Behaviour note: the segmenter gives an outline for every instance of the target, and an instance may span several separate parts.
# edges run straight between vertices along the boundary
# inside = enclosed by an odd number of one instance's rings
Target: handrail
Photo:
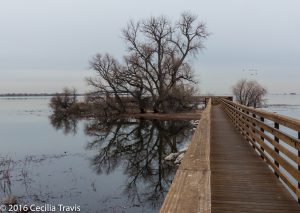
[[[292,118],[288,116],[280,115],[275,113],[269,112],[262,110],[256,109],[239,104],[235,103],[236,106],[249,112],[254,113],[257,115],[273,121],[287,127],[296,131],[300,131],[300,120],[298,119]],[[228,103],[234,103],[231,101],[229,101],[225,99],[221,99]]]
[[[298,202],[300,202],[300,120],[289,117],[244,106],[222,98],[221,97],[220,101],[224,110],[237,128],[251,144],[254,149],[258,151],[263,159],[270,165],[277,177],[281,179],[298,198]],[[281,130],[280,125],[288,129],[295,131],[298,135],[297,137],[291,135],[285,131]]]
[[[211,98],[210,98],[206,107],[201,116],[201,118],[197,128],[193,136],[192,141],[177,171],[160,211],[161,213],[188,212],[192,212],[211,213],[211,187],[210,182],[211,178],[210,163],[210,139],[211,117]]]

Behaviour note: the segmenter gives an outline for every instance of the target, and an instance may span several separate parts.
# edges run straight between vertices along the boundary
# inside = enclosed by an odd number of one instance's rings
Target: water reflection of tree
[[[175,172],[174,166],[163,162],[164,157],[172,152],[177,152],[180,144],[187,140],[189,136],[190,125],[190,121],[181,121],[135,120],[105,119],[97,119],[89,121],[86,126],[85,131],[87,135],[92,136],[93,140],[87,144],[87,149],[96,150],[98,151],[97,155],[92,159],[92,167],[99,173],[104,173],[108,174],[120,166],[124,167],[124,172],[127,177],[127,183],[124,191],[127,195],[133,205],[139,205],[143,203],[151,204],[153,207],[160,206],[171,183]]]
[[[64,134],[70,134],[68,133],[76,134],[77,132],[78,116],[74,115],[71,115],[67,113],[53,113],[49,118],[51,123],[54,128],[58,130],[61,129],[63,130]]]
[[[0,191],[2,195],[3,193],[3,197],[11,196],[12,195],[11,173],[11,171],[14,165],[12,164],[14,163],[11,159],[7,158],[2,158],[1,156],[0,161]]]

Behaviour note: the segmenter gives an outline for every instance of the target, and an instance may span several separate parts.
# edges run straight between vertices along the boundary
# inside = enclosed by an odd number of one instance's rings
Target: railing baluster
[[[235,109],[232,113],[234,117],[234,124],[236,128],[238,124],[237,122],[238,116],[238,115],[236,111],[236,106],[233,106]],[[229,110],[229,109],[228,108],[228,110]]]
[[[274,128],[279,129],[279,123],[275,122],[274,123]],[[274,162],[275,164],[279,169],[279,164],[274,158]],[[274,139],[278,144],[279,142],[279,137],[278,139],[275,135]],[[275,146],[274,148],[275,152],[278,153],[279,156],[279,151]],[[279,177],[279,173],[278,175],[276,172],[274,172],[277,177]]]
[[[297,195],[298,199],[298,203],[300,203],[300,198],[298,194]],[[298,139],[300,139],[300,130],[298,133]],[[300,182],[298,182],[298,191],[300,188]],[[300,152],[298,149],[298,156],[300,159]],[[298,170],[300,173],[300,166],[298,163]]]
[[[252,123],[252,133],[255,134],[256,134],[255,130],[256,126],[256,125],[253,121]],[[256,114],[252,113],[252,117],[255,118],[256,118]],[[253,149],[257,149],[256,148],[254,144],[252,145]],[[255,144],[255,139],[253,136],[252,139],[254,142]]]
[[[260,117],[260,121],[264,122],[264,117]],[[264,128],[260,128],[260,131],[263,132],[264,132]],[[260,146],[260,147],[262,151],[263,152],[264,152],[264,148]],[[264,137],[261,136],[261,140],[264,141]],[[265,156],[261,155],[262,159],[264,159],[264,157]]]
[[[247,128],[249,128],[249,125],[246,123],[245,123]],[[250,138],[250,135],[248,131],[247,130],[247,134]],[[246,111],[246,114],[249,115],[249,111]],[[246,121],[249,122],[248,118],[246,118]]]

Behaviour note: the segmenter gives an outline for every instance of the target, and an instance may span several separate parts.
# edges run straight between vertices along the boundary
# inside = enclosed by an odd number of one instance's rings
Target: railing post
[[[243,114],[241,118],[241,122],[242,124],[244,119],[245,119]],[[244,131],[245,130],[243,126],[241,126],[242,130]],[[243,113],[245,113],[244,109],[241,109]],[[242,133],[242,134],[246,136],[246,134]]]
[[[297,192],[298,202],[299,204],[300,202],[300,198]],[[298,133],[298,139],[300,139],[300,130]],[[300,188],[300,182],[298,182],[298,191]],[[300,152],[298,149],[298,157],[300,157]],[[300,171],[300,166],[298,163],[298,171]]]
[[[256,126],[255,122],[252,122],[252,132],[255,136],[256,133],[255,128],[256,130]],[[253,142],[252,146],[254,150],[256,149],[255,144],[254,146],[255,140],[255,139],[256,138],[252,137]],[[255,119],[256,118],[256,114],[252,113],[252,117]]]
[[[234,110],[235,122],[235,127],[238,128],[239,128],[238,119],[239,119],[239,115],[237,110],[238,110],[236,106],[234,106]]]
[[[264,122],[264,117],[260,117],[260,121]],[[264,151],[264,149],[261,145],[260,147],[262,151],[263,153]],[[264,132],[264,129],[262,128],[259,129],[261,130],[259,131]],[[264,141],[264,137],[261,136],[261,140]],[[264,159],[264,157],[265,156],[261,155],[262,159]]]
[[[248,117],[245,118],[245,121],[247,121],[245,122],[247,128],[251,128],[249,127],[248,122],[249,122]],[[249,115],[249,111],[246,111],[246,114]],[[247,132],[248,132],[248,129]],[[246,123],[247,122],[247,123]],[[249,135],[249,134],[248,134]]]
[[[274,123],[274,127],[275,129],[279,129],[279,123],[275,122]],[[279,169],[279,164],[274,158],[274,162],[275,164]],[[274,139],[278,144],[279,142],[279,137],[278,139],[275,135]],[[279,156],[279,151],[275,146],[274,148],[275,152],[278,153]],[[277,177],[279,177],[279,173],[278,175],[276,172],[274,172]]]

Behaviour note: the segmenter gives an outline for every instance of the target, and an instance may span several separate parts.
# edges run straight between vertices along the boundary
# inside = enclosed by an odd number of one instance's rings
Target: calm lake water
[[[190,121],[176,121],[126,120],[113,120],[93,119],[80,121],[70,118],[49,118],[51,112],[48,106],[49,98],[0,98],[0,199],[12,195],[16,197],[19,203],[24,204],[79,205],[82,212],[158,212],[176,171],[174,165],[163,162],[165,156],[182,148],[191,140],[193,126]]]
[[[266,98],[267,108],[265,108],[265,110],[278,113],[279,114],[286,115],[295,118],[300,119],[300,95],[268,95]]]
[[[112,120],[94,119],[78,121],[74,118],[60,118],[54,117],[50,118],[51,112],[48,106],[49,98],[36,98],[0,98],[0,199],[11,195],[16,196],[19,203],[24,204],[79,205],[82,212],[158,212],[174,176],[176,169],[172,164],[168,164],[163,160],[165,156],[182,148],[190,142],[193,133],[190,121],[176,121],[126,120]],[[300,118],[300,95],[269,95],[266,110],[294,117]]]

